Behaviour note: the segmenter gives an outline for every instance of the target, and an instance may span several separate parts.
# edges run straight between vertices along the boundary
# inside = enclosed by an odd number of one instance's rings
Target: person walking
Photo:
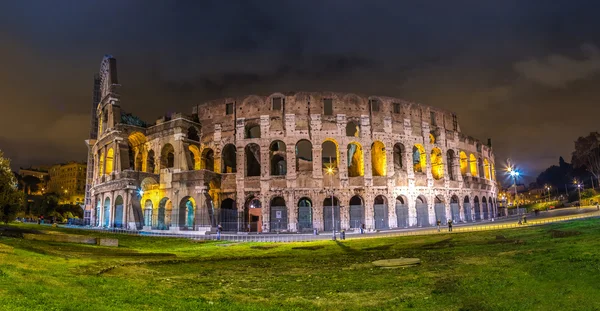
[[[452,232],[453,221],[454,220],[450,219],[448,221],[448,226],[449,232]]]
[[[345,229],[342,229],[340,233],[340,236],[341,240],[345,240]]]
[[[437,231],[440,232],[441,222],[439,219],[436,221],[437,229]]]
[[[220,223],[217,228],[217,240],[220,240],[221,239],[221,235],[222,227]]]

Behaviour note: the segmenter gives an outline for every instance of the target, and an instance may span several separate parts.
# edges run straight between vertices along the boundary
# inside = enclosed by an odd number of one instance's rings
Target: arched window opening
[[[150,150],[147,155],[146,164],[146,172],[149,173],[154,173],[155,171],[155,155],[153,150]]]
[[[380,141],[376,141],[372,144],[371,149],[372,172],[372,176],[386,176],[387,172],[387,165],[385,145]]]
[[[338,158],[339,152],[337,142],[330,140],[325,140],[322,145],[322,158],[323,168],[331,167],[337,170],[338,166]]]
[[[121,228],[124,226],[123,219],[123,200],[122,196],[119,195],[115,200],[115,212],[113,224],[115,228]]]
[[[379,195],[375,198],[373,207],[374,211],[374,215],[375,227],[376,230],[381,229],[389,229],[388,211],[387,200],[383,195]]]
[[[426,168],[426,155],[424,147],[421,144],[417,144],[413,146],[412,158],[413,160],[413,169],[415,173],[424,173]]]
[[[214,171],[214,152],[213,150],[209,148],[205,148],[202,153],[201,160],[201,169],[204,169],[210,171]]]
[[[245,147],[246,171],[246,176],[248,177],[257,176],[261,176],[260,153],[260,148],[257,144],[251,143]]]
[[[198,141],[200,140],[199,136],[198,131],[195,127],[191,126],[193,127],[189,127],[187,131],[187,137],[189,140]]]
[[[222,173],[236,173],[237,169],[237,150],[234,144],[228,144],[223,148],[222,155],[222,163],[223,167],[222,169]]]
[[[256,138],[261,138],[261,130],[259,125],[257,124],[249,123],[251,124],[246,125],[245,130],[245,138],[249,139]]]
[[[347,124],[346,129],[346,136],[353,137],[360,137],[360,127],[357,122],[353,121],[349,121]]]
[[[201,165],[202,161],[201,160],[199,148],[195,145],[189,145],[188,148],[188,168],[191,170],[197,170],[201,169]]]
[[[444,176],[444,169],[443,158],[441,150],[436,147],[432,149],[431,154],[431,169],[432,175],[434,179],[439,180],[443,178]]]
[[[172,145],[170,144],[165,144],[162,149],[161,154],[161,160],[160,158],[161,164],[161,169],[169,168],[173,168],[174,166],[174,149]]]
[[[301,140],[297,142],[295,149],[296,159],[296,172],[309,172],[313,170],[312,147],[312,143],[307,140]]]
[[[363,153],[362,148],[359,143],[354,142],[349,144],[347,148],[348,158],[348,176],[353,177],[364,176],[364,170]]]
[[[358,196],[353,196],[350,200],[349,204],[350,222],[350,228],[361,228],[365,223],[364,202],[361,197],[357,195]]]
[[[273,176],[282,176],[286,175],[287,171],[286,150],[286,144],[278,140],[271,143],[270,148],[270,174]]]
[[[484,178],[485,176],[485,172],[483,164],[483,160],[480,158],[478,158],[477,161],[478,167],[479,177]]]
[[[301,232],[307,229],[312,229],[313,225],[312,220],[312,201],[308,198],[301,198],[298,203],[298,230]]]
[[[450,150],[447,151],[447,165],[448,175],[449,179],[453,181],[456,180],[454,173],[454,151],[450,149]]]
[[[393,154],[394,164],[394,169],[395,171],[399,171],[404,170],[403,156],[405,151],[405,149],[404,145],[400,143],[396,143],[394,146]]]
[[[490,179],[490,165],[488,159],[484,159],[483,161],[484,169],[483,167],[485,179],[491,180]]]
[[[135,171],[142,171],[143,167],[143,157],[142,152],[138,152],[136,156],[135,157],[135,162],[134,167]]]
[[[463,151],[462,150],[459,154],[460,158],[460,168],[461,174],[462,176],[466,176],[467,173],[469,168],[468,159],[468,158],[465,152]]]
[[[110,174],[113,172],[114,160],[114,152],[113,148],[109,148],[106,155],[106,165],[105,174]]]
[[[477,171],[477,162],[476,158],[474,154],[470,154],[469,159],[470,170],[471,176],[476,177],[478,176]]]
[[[273,232],[279,232],[283,230],[287,230],[288,217],[287,216],[287,209],[285,200],[281,197],[274,197],[270,203],[270,230]]]

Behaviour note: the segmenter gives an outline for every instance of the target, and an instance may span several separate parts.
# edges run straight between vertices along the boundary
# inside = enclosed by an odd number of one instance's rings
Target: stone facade
[[[490,143],[484,144],[462,133],[456,115],[451,112],[395,98],[326,92],[275,93],[268,96],[253,95],[209,101],[193,107],[192,115],[174,114],[149,126],[121,114],[116,82],[116,62],[104,60],[101,69],[101,101],[98,107],[98,139],[90,142],[95,165],[91,194],[92,225],[147,230],[212,230],[220,223],[226,231],[255,232],[331,230],[333,226],[349,230],[363,227],[367,230],[434,225],[438,219],[444,223],[449,219],[458,222],[493,218],[497,214],[494,157]]]

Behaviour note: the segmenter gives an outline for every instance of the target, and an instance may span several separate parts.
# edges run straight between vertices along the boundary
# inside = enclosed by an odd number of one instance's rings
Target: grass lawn
[[[403,309],[426,310],[600,310],[600,219],[589,219],[539,227],[484,232],[389,238],[351,240],[342,242],[324,241],[305,243],[258,243],[196,242],[183,239],[127,236],[61,229],[43,229],[64,232],[116,237],[121,245],[116,248],[25,240],[18,238],[0,237],[0,310],[296,310],[319,309],[330,310]],[[370,264],[373,260],[415,256],[423,261],[421,265],[396,269],[376,268]],[[35,225],[20,225],[20,228],[39,228]]]

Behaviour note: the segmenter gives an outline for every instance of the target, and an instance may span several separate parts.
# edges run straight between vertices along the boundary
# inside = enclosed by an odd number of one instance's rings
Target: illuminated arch
[[[227,144],[223,149],[222,154],[221,152],[222,162],[222,173],[236,173],[237,169],[237,150],[234,144]]]
[[[469,160],[470,168],[470,172],[473,177],[478,177],[477,166],[477,160],[474,154],[470,154]]]
[[[353,177],[364,176],[364,160],[362,146],[357,142],[350,142],[347,147],[348,159],[348,177]]]
[[[106,155],[106,163],[105,174],[107,174],[107,175],[112,173],[114,168],[114,152],[113,148],[109,148]]]
[[[195,145],[189,145],[188,148],[191,163],[189,163],[189,169],[192,170],[197,170],[201,169],[201,160],[199,148]]]
[[[385,146],[381,141],[376,141],[372,144],[371,148],[372,176],[386,176],[387,170],[387,166]]]
[[[432,145],[435,144],[436,140],[434,135],[431,132],[429,135],[429,140],[431,145],[432,143]]]
[[[460,168],[461,174],[462,176],[466,176],[469,167],[468,162],[468,158],[465,152],[464,151],[460,151],[459,155],[460,159]]]
[[[437,180],[442,179],[444,176],[444,168],[443,157],[442,153],[440,149],[436,147],[434,147],[431,152],[431,170],[433,178]]]
[[[98,166],[98,177],[102,176],[104,173],[104,162],[105,158],[104,157],[104,151],[102,151],[99,153]]]
[[[413,147],[413,157],[412,155],[413,163],[413,168],[414,172],[418,172],[421,173],[425,172],[426,166],[426,153],[424,147],[420,144],[415,144]]]
[[[488,159],[484,159],[483,161],[484,171],[484,177],[489,180],[490,179],[490,165]]]
[[[491,176],[493,181],[496,181],[495,169],[495,165],[493,163],[489,164],[491,165]]]

